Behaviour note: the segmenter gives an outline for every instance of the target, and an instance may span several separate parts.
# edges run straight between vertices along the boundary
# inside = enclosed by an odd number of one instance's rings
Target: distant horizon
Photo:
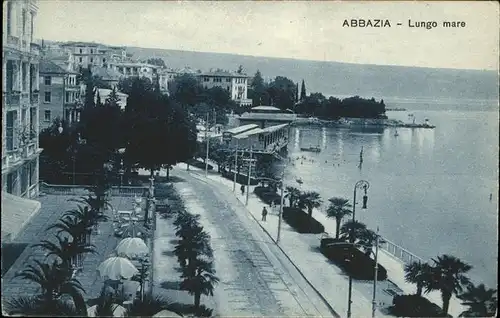
[[[460,68],[444,67],[415,66],[408,65],[388,64],[359,63],[351,62],[345,62],[333,60],[316,60],[304,58],[284,57],[269,56],[245,54],[238,53],[224,52],[207,51],[185,50],[167,48],[138,46],[121,44],[117,45],[113,44],[109,44],[97,41],[75,40],[62,40],[44,39],[40,39],[40,41],[59,42],[85,42],[99,44],[107,46],[115,46],[129,48],[135,48],[153,50],[161,50],[181,52],[200,53],[234,55],[246,57],[277,59],[283,59],[324,63],[335,63],[353,65],[380,66],[410,68],[441,70],[455,70],[466,71],[489,72],[494,72],[498,73],[496,70],[488,69]],[[152,58],[157,56],[151,56]]]

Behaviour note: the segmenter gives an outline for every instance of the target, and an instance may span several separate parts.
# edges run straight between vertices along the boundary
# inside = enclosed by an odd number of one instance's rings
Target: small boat
[[[300,149],[301,151],[314,152],[318,153],[321,152],[321,148],[319,147],[314,147],[310,146],[312,147],[301,147]]]
[[[302,179],[298,178],[300,179],[296,179],[296,182],[300,184],[304,183],[303,182]]]

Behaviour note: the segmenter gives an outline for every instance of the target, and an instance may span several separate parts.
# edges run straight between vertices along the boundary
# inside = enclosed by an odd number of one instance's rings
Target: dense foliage
[[[298,114],[330,120],[342,117],[365,118],[385,118],[385,105],[383,101],[377,102],[374,98],[366,99],[356,96],[343,99],[332,97],[327,98],[322,93],[312,93],[307,95],[305,82],[302,80],[299,97],[299,85],[286,77],[278,76],[269,83],[265,83],[260,72],[261,71],[257,71],[252,80],[248,93],[249,98],[253,100],[253,106],[264,105],[269,105],[277,107],[283,110],[289,109]]]

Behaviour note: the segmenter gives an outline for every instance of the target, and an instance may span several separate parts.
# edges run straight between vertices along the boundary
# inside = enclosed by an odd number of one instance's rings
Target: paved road
[[[226,316],[244,315],[259,316],[332,316],[331,312],[288,260],[265,233],[260,229],[239,201],[233,196],[228,195],[183,171],[176,171],[186,182],[176,183],[176,187],[186,204],[186,208],[192,213],[198,213],[202,215],[202,223],[211,236],[216,262],[216,269],[221,282],[217,287],[216,294],[219,315]]]

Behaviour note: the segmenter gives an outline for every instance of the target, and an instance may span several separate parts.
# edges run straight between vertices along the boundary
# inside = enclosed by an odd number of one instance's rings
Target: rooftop
[[[251,108],[252,111],[271,111],[280,112],[282,111],[278,108],[271,106],[259,106]]]
[[[67,71],[50,60],[46,59],[41,59],[39,65],[39,73],[61,74],[65,74],[68,73]]]
[[[239,126],[225,131],[228,132],[235,135],[241,133],[258,127],[258,125],[256,124],[249,124],[245,125]]]
[[[203,72],[199,75],[201,76],[218,77],[234,77],[243,78],[247,78],[250,77],[246,74],[241,73],[241,74],[233,72],[226,71],[220,70],[215,70],[217,71]]]
[[[121,74],[113,69],[101,67],[94,67],[92,70],[93,75],[96,75],[100,77],[104,80],[118,80],[121,76]]]
[[[262,133],[264,130],[258,127],[244,132],[240,134],[234,136],[234,138],[239,139],[247,138],[249,136],[257,134]]]

